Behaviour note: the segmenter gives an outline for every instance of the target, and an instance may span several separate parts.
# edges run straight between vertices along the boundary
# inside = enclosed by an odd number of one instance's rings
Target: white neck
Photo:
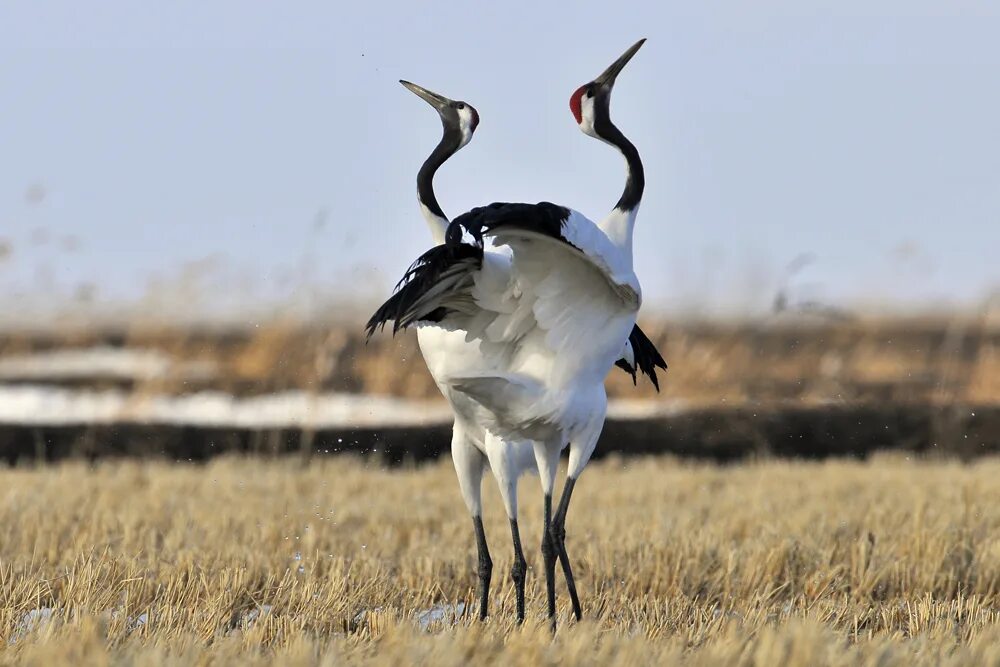
[[[613,210],[603,219],[596,224],[614,245],[622,250],[624,255],[627,255],[631,270],[631,262],[633,243],[633,232],[638,210],[638,206],[625,212],[617,208]]]
[[[421,212],[430,230],[435,245],[442,245],[445,241],[446,232],[449,222],[448,220],[431,212],[421,201],[420,206]]]

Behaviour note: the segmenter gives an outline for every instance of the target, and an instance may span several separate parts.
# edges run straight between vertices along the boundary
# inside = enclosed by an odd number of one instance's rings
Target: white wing
[[[466,369],[464,363],[445,363],[444,375],[473,378],[489,368],[506,371],[510,380],[522,376],[550,387],[602,381],[612,364],[620,358],[630,336],[647,342],[652,354],[644,353],[654,365],[660,356],[633,322],[642,296],[631,266],[631,257],[611,242],[601,229],[581,214],[552,204],[492,204],[456,218],[449,232],[465,230],[480,238],[487,236],[510,249],[509,255],[465,243],[438,246],[424,254],[405,275],[398,291],[378,310],[368,324],[369,333],[391,321],[395,328],[425,323],[453,331],[466,331],[465,339],[484,357]],[[625,364],[626,371],[633,373],[635,361]]]
[[[639,286],[633,272],[620,269],[630,264],[597,226],[581,214],[550,204],[502,204],[475,210],[455,220],[475,236],[488,236],[511,249],[511,260],[505,271],[494,271],[487,262],[475,277],[472,298],[482,312],[463,323],[470,339],[479,338],[493,345],[504,346],[511,358],[511,372],[522,373],[550,385],[578,381],[583,373],[602,379],[620,356],[633,325],[641,298]]]
[[[485,236],[492,236],[498,245],[509,245],[516,251],[514,243],[519,239],[534,239],[553,244],[558,251],[576,255],[590,264],[608,281],[624,302],[637,308],[641,298],[640,288],[632,270],[631,249],[616,246],[599,226],[578,212],[546,202],[536,204],[519,204],[497,203],[474,209],[452,221],[452,228],[467,231],[480,241]]]

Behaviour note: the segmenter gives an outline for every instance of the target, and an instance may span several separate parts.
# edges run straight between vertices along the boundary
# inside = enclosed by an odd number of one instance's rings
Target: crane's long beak
[[[399,80],[402,85],[440,111],[452,103],[452,100],[424,88],[416,84],[403,80]]]
[[[638,41],[633,45],[613,63],[598,77],[593,82],[599,85],[609,87],[613,86],[617,76],[624,67],[642,46],[647,39],[643,38]]]

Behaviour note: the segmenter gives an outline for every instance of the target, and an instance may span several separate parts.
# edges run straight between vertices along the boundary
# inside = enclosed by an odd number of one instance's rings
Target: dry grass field
[[[484,625],[469,614],[452,619],[455,604],[470,603],[475,580],[473,536],[449,462],[393,471],[349,457],[324,458],[305,467],[293,460],[219,458],[204,466],[130,461],[0,470],[0,663],[83,664],[435,664],[957,665],[1000,662],[1000,461],[986,458],[972,464],[911,460],[899,455],[864,461],[765,462],[729,467],[678,462],[667,458],[605,460],[589,468],[578,485],[569,519],[568,540],[585,608],[585,622],[573,624],[560,578],[560,629],[553,639],[544,621],[539,566],[540,499],[535,478],[522,480],[522,527],[529,563],[529,621],[521,628],[513,624],[509,535],[496,493],[487,479],[487,530],[495,562],[492,615]]]

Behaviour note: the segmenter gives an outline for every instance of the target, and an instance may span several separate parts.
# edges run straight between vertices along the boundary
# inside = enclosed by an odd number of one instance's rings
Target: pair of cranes
[[[646,40],[639,40],[599,76],[572,93],[569,106],[581,131],[618,149],[627,161],[625,190],[609,215],[595,223],[574,210],[546,202],[536,204],[496,203],[473,209],[449,222],[435,196],[432,179],[440,166],[471,140],[480,119],[477,110],[464,101],[454,101],[407,81],[400,82],[436,109],[443,124],[443,137],[417,173],[419,205],[436,244],[411,265],[390,297],[367,322],[368,337],[391,322],[393,331],[415,327],[419,346],[429,371],[455,414],[451,449],[461,491],[474,525],[479,559],[480,618],[486,618],[492,565],[481,516],[481,481],[487,466],[496,479],[509,520],[514,552],[511,577],[515,585],[518,622],[524,621],[526,565],[518,527],[517,480],[523,472],[537,468],[544,496],[543,558],[549,619],[555,625],[555,563],[560,562],[577,621],[582,614],[565,540],[565,521],[574,486],[594,450],[608,410],[603,380],[614,364],[631,374],[644,373],[658,389],[656,368],[667,368],[659,353],[635,322],[642,296],[632,261],[632,234],[644,187],[644,171],[637,149],[610,120],[609,101],[617,76]],[[552,499],[559,456],[567,446],[569,450],[568,475],[554,516]],[[485,237],[508,252],[485,248]]]

